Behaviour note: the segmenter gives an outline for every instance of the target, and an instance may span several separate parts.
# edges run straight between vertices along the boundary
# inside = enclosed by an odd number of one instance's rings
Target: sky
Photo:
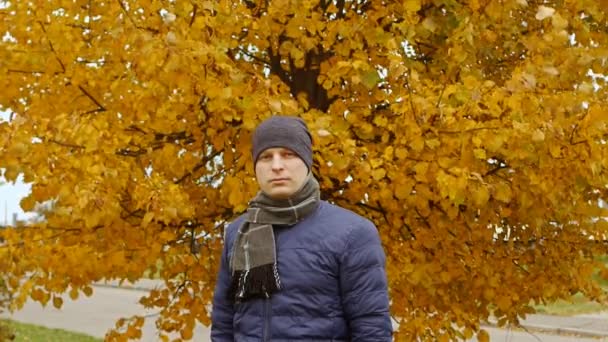
[[[30,186],[22,181],[22,176],[19,177],[15,183],[7,183],[4,177],[0,177],[0,225],[12,224],[13,213],[17,213],[17,220],[25,220],[33,216],[33,214],[27,214],[20,208],[19,201],[30,193]],[[8,121],[10,112],[0,110],[0,121]]]

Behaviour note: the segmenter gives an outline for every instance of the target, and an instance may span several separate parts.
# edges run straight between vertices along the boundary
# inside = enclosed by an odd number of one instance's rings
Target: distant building
[[[18,223],[18,215],[17,213],[13,213],[12,215],[12,219],[9,223],[8,218],[8,217],[9,216],[5,215],[5,219],[3,221],[0,225],[0,228],[3,228],[7,226],[16,226]]]

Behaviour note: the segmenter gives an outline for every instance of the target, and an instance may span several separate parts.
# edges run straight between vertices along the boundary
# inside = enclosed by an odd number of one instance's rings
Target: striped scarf
[[[276,248],[273,229],[273,225],[294,225],[310,214],[318,207],[320,199],[319,183],[310,172],[302,188],[287,200],[275,200],[260,192],[252,199],[247,210],[245,221],[239,229],[233,248],[230,264],[232,275],[232,280],[229,292],[229,298],[235,302],[242,302],[255,298],[269,298],[271,294],[281,290],[281,284],[277,266]]]

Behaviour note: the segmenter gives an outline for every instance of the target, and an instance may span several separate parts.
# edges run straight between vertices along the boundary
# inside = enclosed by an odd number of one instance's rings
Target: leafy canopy
[[[445,340],[473,336],[491,313],[503,324],[514,321],[531,311],[530,303],[564,298],[577,291],[600,301],[603,295],[590,277],[598,270],[594,256],[606,253],[607,224],[597,201],[607,197],[608,140],[608,94],[604,77],[608,68],[607,0],[506,0],[502,1],[410,0],[399,1],[341,0],[207,0],[175,1],[137,0],[69,1],[2,1],[0,31],[6,33],[0,45],[0,108],[11,112],[11,120],[0,124],[0,166],[9,182],[22,173],[33,191],[20,203],[25,211],[50,202],[44,222],[2,231],[2,275],[20,307],[27,298],[61,307],[65,293],[72,298],[93,293],[91,282],[106,279],[136,280],[162,266],[159,271],[167,286],[141,299],[144,306],[162,308],[157,324],[163,334],[180,331],[182,339],[190,339],[195,322],[209,323],[208,311],[221,247],[221,226],[246,208],[247,200],[257,191],[250,154],[250,134],[258,122],[272,114],[297,114],[306,119],[315,137],[315,170],[325,198],[371,218],[378,226],[387,254],[393,316],[401,322],[396,340]],[[107,339],[137,338],[143,317],[120,320]],[[487,333],[480,331],[478,340],[487,340]]]

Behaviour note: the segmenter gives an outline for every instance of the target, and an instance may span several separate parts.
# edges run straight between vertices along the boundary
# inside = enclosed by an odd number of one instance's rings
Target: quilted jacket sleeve
[[[234,341],[233,320],[234,311],[232,302],[227,297],[227,293],[229,289],[231,277],[229,267],[228,253],[230,246],[229,239],[225,237],[224,244],[224,248],[222,253],[219,272],[214,292],[212,313],[211,318],[212,323],[211,328],[211,340],[214,342],[219,342]]]
[[[364,224],[354,228],[349,235],[341,260],[340,275],[340,280],[343,308],[349,323],[352,342],[363,341],[369,342],[378,341],[392,341],[392,327],[389,309],[389,302],[385,264],[385,256],[377,230],[373,224],[366,220]]]

